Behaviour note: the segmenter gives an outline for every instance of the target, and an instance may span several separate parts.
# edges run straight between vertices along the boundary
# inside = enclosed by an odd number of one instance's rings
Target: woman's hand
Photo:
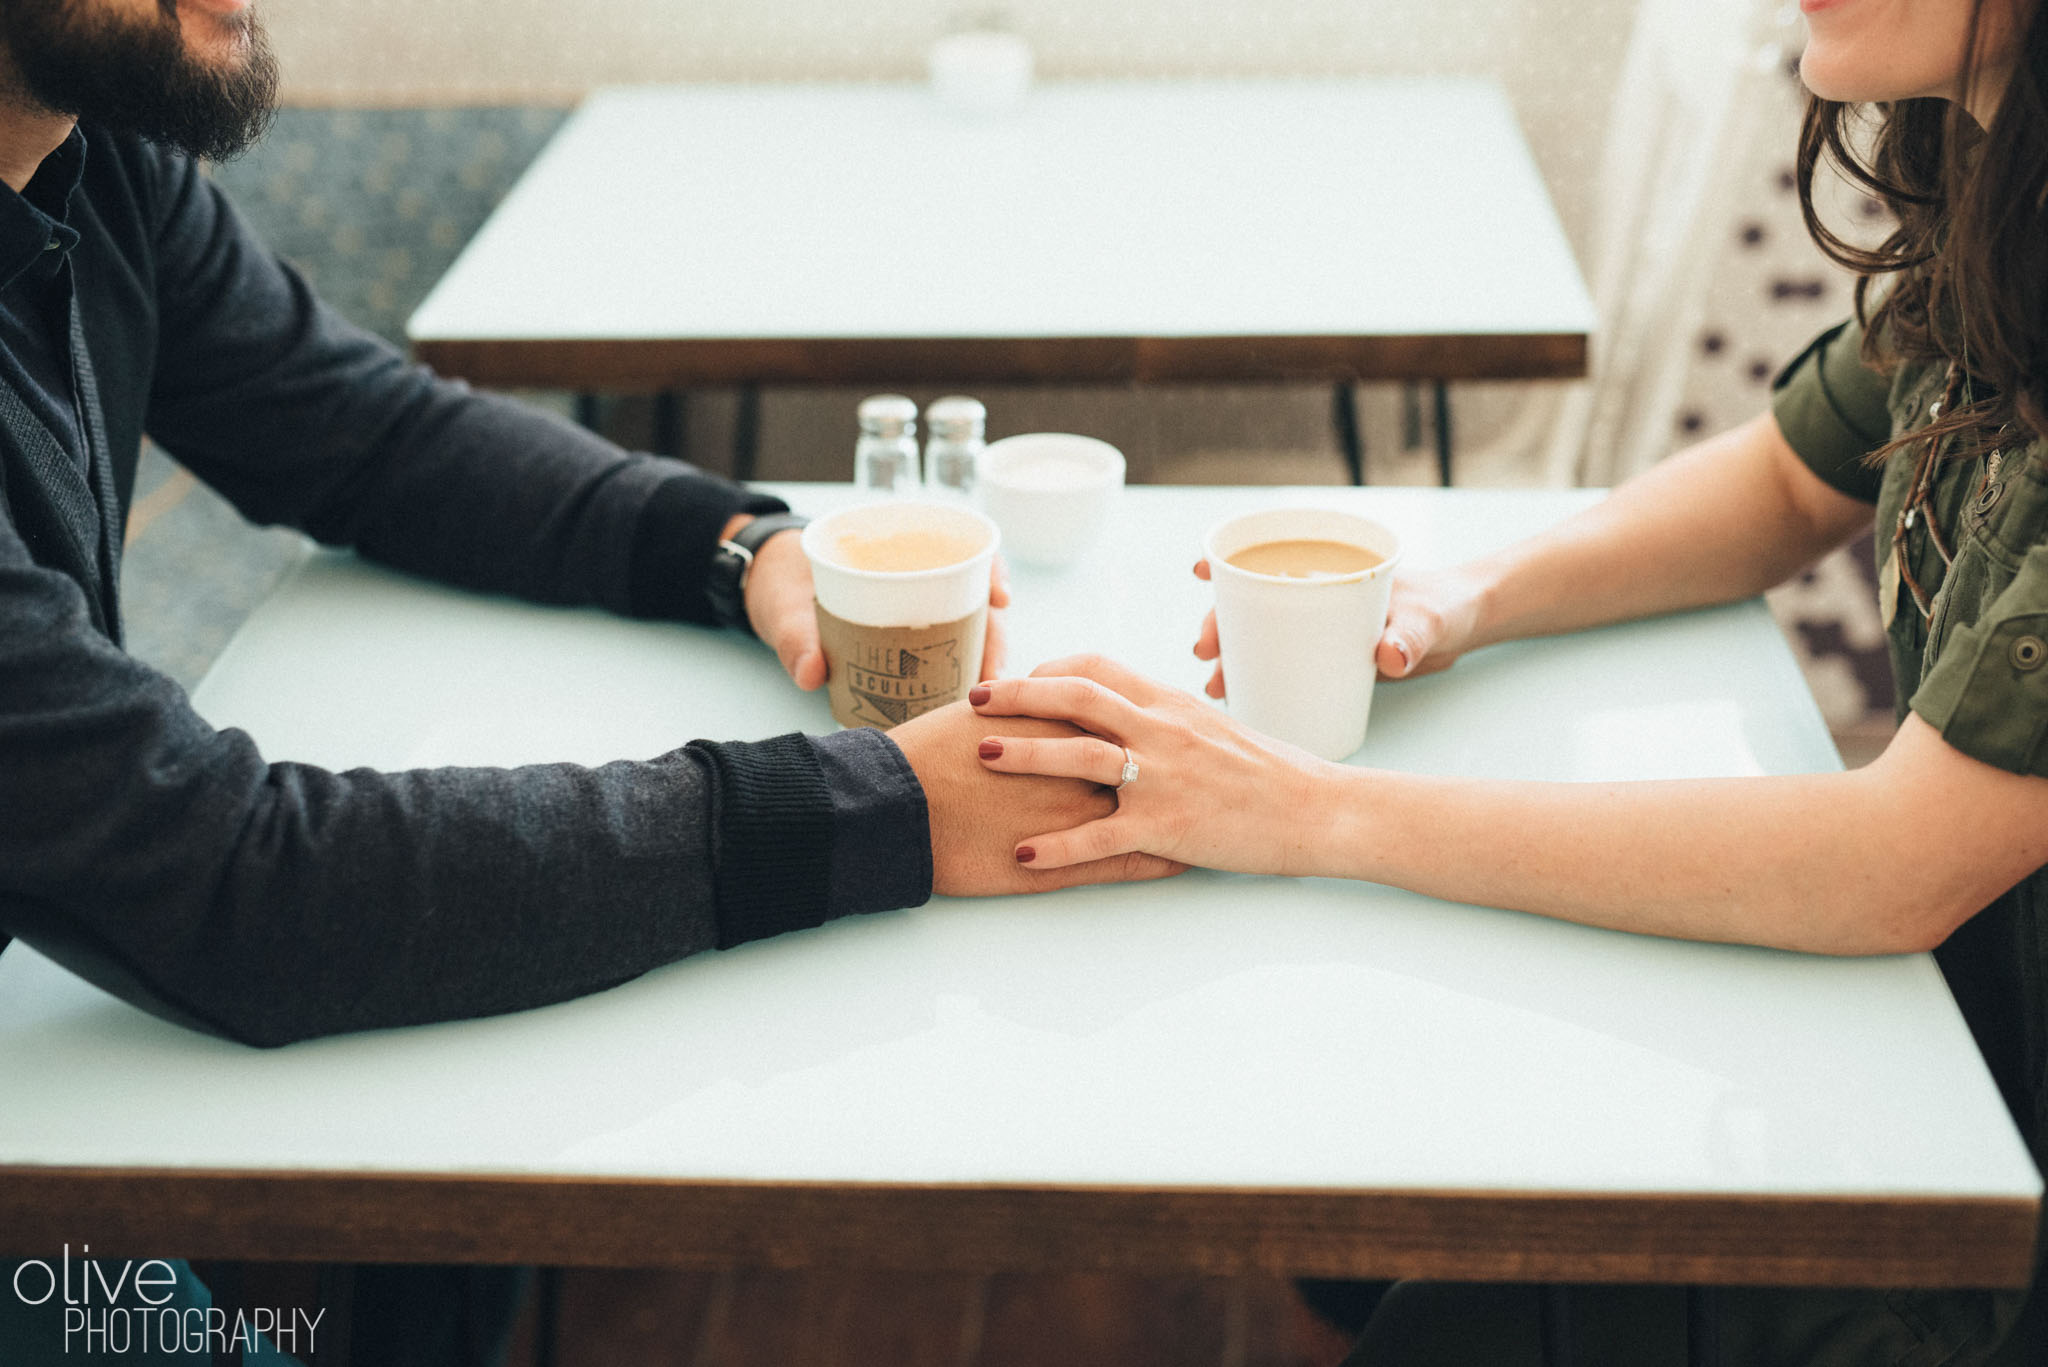
[[[1250,731],[1193,696],[1158,684],[1108,659],[1085,656],[1045,664],[1028,678],[999,680],[974,688],[968,697],[988,728],[978,748],[983,765],[994,771],[1080,778],[1116,789],[1129,753],[1139,775],[1118,790],[1116,811],[1068,829],[1028,836],[1016,844],[1016,861],[1031,869],[1052,869],[1138,850],[1183,863],[1241,871],[1283,874],[1305,874],[1326,843],[1317,819],[1329,806],[1318,799],[1318,789],[1338,767]],[[1072,722],[1092,735],[1061,738],[1022,735],[1003,726],[1004,717],[1038,717]]]
[[[826,682],[828,670],[819,637],[812,576],[799,531],[794,529],[774,535],[758,549],[746,585],[745,600],[749,621],[757,636],[774,650],[787,674],[801,691],[814,691]],[[999,555],[991,563],[990,603],[980,679],[996,678],[1005,663],[1006,644],[1002,611],[1010,602],[1006,568]],[[748,519],[739,518],[728,524],[727,537]]]
[[[940,895],[975,896],[1044,891],[1083,884],[1159,878],[1182,871],[1186,866],[1136,852],[1048,870],[1020,865],[1013,856],[1016,845],[1042,829],[1081,825],[1115,812],[1115,795],[1090,782],[997,772],[975,760],[972,747],[988,725],[962,702],[929,711],[888,731],[916,776],[926,798],[933,863],[933,891]],[[1007,723],[1032,739],[1076,736],[1075,728],[1060,722],[1020,718]]]
[[[1479,592],[1471,577],[1457,568],[1416,574],[1398,574],[1393,584],[1387,624],[1374,657],[1380,679],[1399,680],[1444,670],[1478,643],[1475,638],[1479,609]],[[1220,660],[1204,689],[1211,698],[1226,696],[1215,613],[1212,609],[1205,617],[1193,653],[1202,660]],[[1203,579],[1211,578],[1208,562],[1205,558],[1194,565],[1194,574]]]

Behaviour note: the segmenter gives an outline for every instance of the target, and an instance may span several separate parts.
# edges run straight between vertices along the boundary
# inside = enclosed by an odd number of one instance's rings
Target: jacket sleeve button
[[[2008,657],[2014,667],[2023,671],[2030,671],[2042,665],[2048,658],[2048,645],[2039,636],[2023,635],[2014,640],[2009,647]]]

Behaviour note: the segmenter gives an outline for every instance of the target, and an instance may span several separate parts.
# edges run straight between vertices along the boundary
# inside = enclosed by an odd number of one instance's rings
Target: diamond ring
[[[1120,780],[1117,786],[1118,790],[1137,780],[1140,771],[1138,763],[1132,757],[1128,747],[1119,747],[1123,749],[1124,761],[1121,771]]]

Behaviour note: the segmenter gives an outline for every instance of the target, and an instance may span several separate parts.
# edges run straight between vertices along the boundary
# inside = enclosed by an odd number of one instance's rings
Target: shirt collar
[[[49,258],[43,270],[51,273],[81,238],[68,221],[71,199],[82,178],[86,154],[85,136],[75,126],[61,145],[44,159],[22,193],[0,184],[0,287],[4,287]]]

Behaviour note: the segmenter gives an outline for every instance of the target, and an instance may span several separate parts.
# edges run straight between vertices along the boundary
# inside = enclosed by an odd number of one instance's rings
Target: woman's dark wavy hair
[[[1871,453],[1875,463],[1908,443],[1949,438],[1945,456],[1971,458],[1999,445],[2007,427],[2048,437],[2048,0],[2014,0],[2018,32],[2013,71],[1988,130],[1979,127],[1959,102],[1926,97],[1879,105],[1867,154],[1859,155],[1849,140],[1856,107],[1813,96],[1805,112],[1797,164],[1798,195],[1808,230],[1825,255],[1857,273],[1856,308],[1866,325],[1865,359],[1882,369],[1917,360],[1966,362],[1974,400],[1942,413],[1938,420]],[[1813,179],[1825,160],[1885,205],[1895,219],[1896,228],[1872,250],[1850,244],[1822,222],[1813,204]],[[1976,0],[1964,50],[1977,53],[1984,24],[1985,0]],[[1867,313],[1871,281],[1889,275],[1893,285]]]

